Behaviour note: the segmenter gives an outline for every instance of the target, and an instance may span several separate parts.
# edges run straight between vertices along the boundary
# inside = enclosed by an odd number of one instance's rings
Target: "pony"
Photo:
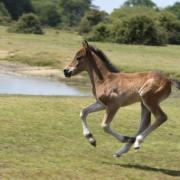
[[[96,141],[89,129],[87,122],[87,117],[89,113],[105,110],[105,114],[101,126],[105,132],[111,135],[119,141],[126,144],[122,148],[118,149],[114,154],[115,157],[120,157],[122,154],[127,153],[133,144],[135,149],[139,149],[141,144],[147,136],[161,125],[167,120],[167,116],[160,106],[160,103],[164,100],[171,94],[171,90],[172,84],[175,84],[178,89],[180,89],[180,81],[174,81],[157,72],[149,72],[127,73],[121,72],[113,65],[102,51],[89,45],[87,41],[83,41],[82,46],[76,53],[71,63],[64,69],[64,73],[65,77],[69,78],[78,74],[84,71],[88,73],[92,86],[92,93],[96,100],[96,102],[83,109],[80,114],[82,125],[83,130],[83,134],[87,139],[91,145],[96,146]],[[141,106],[141,119],[139,128],[134,136],[130,137],[126,136],[114,131],[110,126],[112,120],[119,108],[138,102],[140,102]],[[155,118],[155,122],[151,124],[151,113]]]

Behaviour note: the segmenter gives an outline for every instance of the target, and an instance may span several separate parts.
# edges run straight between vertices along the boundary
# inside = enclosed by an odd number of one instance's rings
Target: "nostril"
[[[65,70],[64,68],[64,73],[65,77],[71,77],[71,73],[72,74],[70,70],[66,68]]]
[[[64,69],[64,70],[65,75],[68,71],[68,69]]]

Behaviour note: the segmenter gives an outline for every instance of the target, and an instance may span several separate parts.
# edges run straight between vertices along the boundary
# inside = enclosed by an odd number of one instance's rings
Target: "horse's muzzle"
[[[68,69],[64,69],[64,73],[65,77],[71,77],[72,73],[73,72]]]

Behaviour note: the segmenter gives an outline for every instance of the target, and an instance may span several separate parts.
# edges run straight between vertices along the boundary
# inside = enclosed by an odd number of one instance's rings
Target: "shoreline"
[[[11,62],[2,60],[0,62],[0,72],[7,74],[13,74],[25,76],[31,76],[42,77],[51,78],[60,79],[64,79],[63,74],[60,69],[56,69],[49,67],[32,66],[24,64]]]
[[[31,66],[29,65],[16,62],[12,62],[3,60],[0,60],[0,72],[6,74],[14,74],[20,76],[24,76],[39,77],[48,78],[57,80],[65,82],[75,81],[82,82],[83,79],[82,76],[79,75],[75,77],[73,77],[73,79],[74,80],[65,78],[62,70],[54,68],[47,66],[48,67],[38,66]]]
[[[89,81],[86,77],[85,79],[84,76],[78,75],[72,78],[65,78],[62,70],[50,67],[35,66],[31,66],[29,65],[16,62],[11,62],[3,60],[0,60],[0,73],[5,74],[20,76],[27,77],[31,77],[42,78],[59,81],[59,82],[64,83],[71,86],[75,87],[79,87],[81,89],[86,89],[84,90],[91,89],[91,86]]]

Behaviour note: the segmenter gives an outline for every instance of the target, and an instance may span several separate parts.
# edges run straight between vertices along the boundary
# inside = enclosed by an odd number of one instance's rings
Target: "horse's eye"
[[[77,57],[77,59],[78,61],[82,59],[83,56],[79,56],[81,57]]]

